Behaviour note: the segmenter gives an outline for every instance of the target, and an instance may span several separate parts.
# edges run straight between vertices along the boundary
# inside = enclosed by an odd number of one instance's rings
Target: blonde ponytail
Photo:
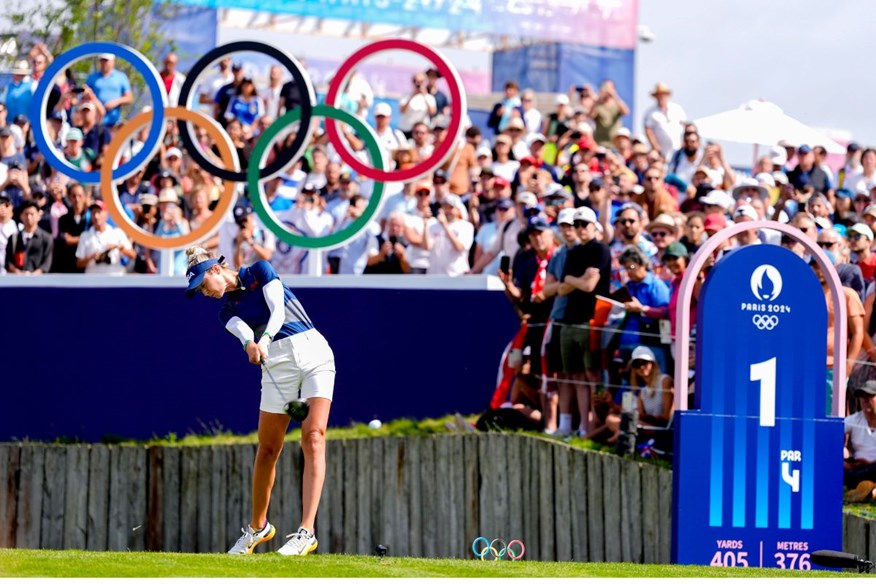
[[[210,259],[214,257],[211,253],[202,247],[198,246],[194,246],[186,249],[187,263],[187,267],[191,267],[203,261]]]

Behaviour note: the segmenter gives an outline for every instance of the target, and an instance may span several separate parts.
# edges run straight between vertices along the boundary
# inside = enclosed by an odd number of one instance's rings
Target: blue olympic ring
[[[150,61],[138,51],[122,44],[111,42],[88,42],[73,48],[57,56],[45,72],[34,93],[30,112],[31,120],[36,120],[33,134],[37,147],[51,166],[63,168],[66,175],[81,183],[88,184],[100,183],[100,171],[83,171],[75,167],[58,154],[53,144],[47,139],[46,132],[47,123],[46,108],[49,96],[49,90],[56,78],[70,64],[82,58],[99,53],[110,53],[129,62],[144,79],[152,98],[153,118],[149,133],[141,150],[128,161],[112,172],[113,180],[119,180],[132,174],[156,155],[165,135],[165,109],[168,104],[168,98],[158,71]]]
[[[525,546],[521,540],[512,540],[506,544],[502,539],[498,538],[491,541],[481,535],[472,542],[472,550],[474,554],[479,560],[486,560],[488,555],[492,556],[492,559],[496,561],[501,560],[507,553],[508,557],[511,561],[522,559],[525,553]],[[519,554],[515,554],[511,547],[515,544],[518,544],[520,548]],[[497,543],[501,543],[501,550],[496,547]],[[478,547],[479,541],[483,543],[484,547]]]

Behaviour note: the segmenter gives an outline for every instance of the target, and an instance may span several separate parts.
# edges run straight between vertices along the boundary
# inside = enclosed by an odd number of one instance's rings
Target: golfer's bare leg
[[[286,414],[277,414],[260,411],[258,431],[259,444],[254,466],[252,489],[252,516],[251,527],[256,530],[263,528],[266,523],[270,497],[276,474],[275,467],[283,447],[283,442],[290,419]]]
[[[326,468],[325,455],[325,436],[331,401],[324,398],[313,397],[308,399],[309,413],[302,425],[302,441],[301,446],[304,456],[304,466],[302,490],[302,518],[301,525],[313,534],[315,520],[325,477]]]

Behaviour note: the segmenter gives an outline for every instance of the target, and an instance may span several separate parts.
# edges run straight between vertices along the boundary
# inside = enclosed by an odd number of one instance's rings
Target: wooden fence
[[[595,452],[573,449],[562,443],[519,435],[477,434],[328,441],[327,476],[316,527],[320,552],[371,554],[378,543],[388,546],[391,556],[472,557],[471,543],[478,535],[525,541],[527,559],[653,563],[670,562],[672,474],[668,469]],[[192,447],[125,447],[98,445],[57,446],[25,443],[0,445],[0,547],[105,550],[154,550],[192,552],[225,552],[249,518],[255,445]],[[279,463],[269,517],[282,534],[294,532],[300,519],[302,459],[297,443],[287,443]],[[855,517],[846,517],[847,550],[873,557],[876,540],[875,524]],[[285,540],[279,536],[258,551],[276,550]]]

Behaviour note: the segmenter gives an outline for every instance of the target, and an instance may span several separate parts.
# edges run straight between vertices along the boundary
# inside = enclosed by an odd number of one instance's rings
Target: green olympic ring
[[[329,249],[340,246],[357,235],[365,227],[380,208],[385,187],[384,182],[375,182],[373,191],[367,206],[361,216],[340,231],[319,237],[309,237],[294,233],[280,222],[266,203],[260,183],[259,171],[269,147],[280,132],[300,119],[301,109],[297,107],[282,116],[266,130],[257,142],[251,154],[251,161],[247,170],[247,182],[250,193],[250,201],[254,211],[268,229],[284,242],[301,248],[316,249]],[[364,141],[373,166],[381,171],[385,169],[383,153],[374,130],[352,114],[324,103],[313,107],[313,116],[333,119],[351,126]]]

